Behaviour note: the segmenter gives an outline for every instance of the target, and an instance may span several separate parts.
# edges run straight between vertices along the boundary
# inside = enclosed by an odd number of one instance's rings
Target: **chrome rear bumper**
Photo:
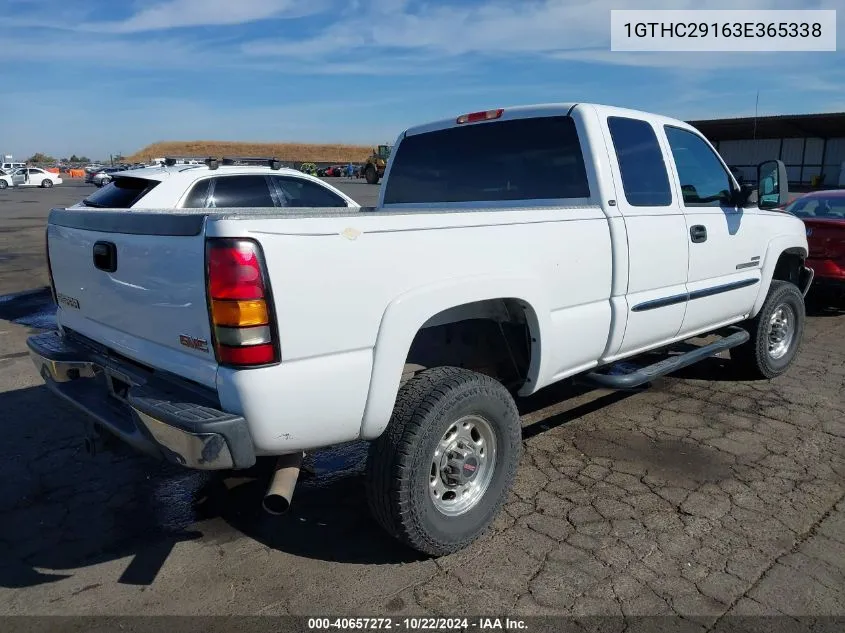
[[[41,376],[52,391],[84,412],[98,425],[139,450],[192,469],[211,470],[251,467],[255,462],[255,455],[245,418],[222,411],[213,392],[173,377],[147,370],[111,355],[105,350],[86,345],[81,339],[51,332],[32,336],[27,341],[30,355]]]

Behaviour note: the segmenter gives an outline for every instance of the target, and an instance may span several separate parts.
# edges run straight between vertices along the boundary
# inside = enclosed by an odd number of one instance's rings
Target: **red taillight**
[[[258,255],[254,243],[245,240],[229,242],[226,246],[212,246],[209,250],[208,264],[209,272],[209,288],[212,299],[234,299],[238,300],[261,299],[264,295],[264,291],[261,267],[258,259]]]
[[[262,344],[243,347],[232,347],[224,345],[218,345],[217,349],[220,363],[228,365],[238,366],[261,365],[269,364],[275,362],[275,350],[273,344]]]
[[[210,317],[214,337],[217,359],[220,364],[241,367],[272,364],[280,361],[280,356],[261,250],[255,241],[244,239],[210,239],[207,243],[207,281]]]
[[[497,119],[501,117],[505,109],[500,108],[498,109],[471,113],[459,116],[456,120],[456,124],[471,123],[481,121]]]

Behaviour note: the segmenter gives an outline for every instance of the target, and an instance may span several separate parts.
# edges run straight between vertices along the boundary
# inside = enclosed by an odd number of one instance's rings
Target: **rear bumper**
[[[845,296],[845,279],[841,278],[823,277],[816,277],[813,286],[814,289],[838,295]]]
[[[140,451],[192,469],[213,470],[251,467],[255,462],[255,453],[246,421],[243,417],[221,411],[214,392],[170,376],[164,376],[116,358],[105,350],[95,348],[79,338],[52,332],[30,337],[27,342],[31,358],[50,390],[87,414],[94,423]]]

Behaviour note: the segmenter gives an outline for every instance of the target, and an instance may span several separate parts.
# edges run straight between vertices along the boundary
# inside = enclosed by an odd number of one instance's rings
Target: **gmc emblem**
[[[179,337],[180,344],[191,349],[193,349],[204,352],[208,352],[208,343],[206,339],[198,338],[182,334]]]

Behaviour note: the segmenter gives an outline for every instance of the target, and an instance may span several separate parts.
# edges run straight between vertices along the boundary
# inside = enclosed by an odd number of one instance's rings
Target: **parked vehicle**
[[[357,207],[358,203],[339,190],[318,178],[305,174],[298,170],[283,168],[270,159],[254,161],[246,160],[244,165],[220,165],[216,159],[195,165],[187,166],[181,163],[112,173],[110,182],[70,208],[98,207],[127,209],[132,208],[229,208],[252,207]]]
[[[101,187],[111,182],[115,174],[120,172],[127,171],[126,167],[121,166],[119,167],[115,167],[105,168],[92,174],[89,181],[96,186]],[[86,177],[86,182],[89,182],[88,178]]]
[[[38,168],[29,167],[16,170],[12,175],[12,179],[14,186],[26,187],[28,186],[48,188],[63,182],[59,174],[54,173]]]
[[[95,426],[149,453],[194,469],[244,469],[261,457],[278,456],[277,469],[264,501],[265,510],[278,514],[289,507],[303,452],[358,439],[371,441],[366,477],[369,508],[387,533],[433,556],[456,551],[476,539],[493,522],[515,478],[521,451],[521,423],[514,399],[568,378],[611,389],[631,389],[729,348],[736,371],[749,378],[771,378],[785,373],[797,356],[804,329],[804,295],[813,275],[805,265],[807,241],[802,222],[791,214],[769,211],[788,196],[785,165],[774,160],[758,166],[758,177],[774,187],[757,206],[749,189],[740,188],[710,143],[685,122],[637,111],[587,104],[555,104],[477,112],[412,128],[400,134],[384,178],[377,209],[352,208],[270,209],[230,207],[274,207],[289,178],[308,178],[299,172],[250,174],[217,197],[224,180],[207,168],[197,168],[198,181],[174,196],[175,179],[130,172],[90,197],[86,205],[104,208],[52,210],[47,229],[48,266],[60,331],[28,338],[32,358],[51,390],[85,410]],[[706,334],[717,339],[656,362],[643,355]],[[161,197],[201,211],[161,212]],[[88,445],[101,441],[91,430]]]
[[[21,162],[2,162],[2,168],[4,172],[11,173],[18,169],[26,167],[25,163]]]
[[[0,190],[2,190],[13,186],[13,181],[11,175],[4,170],[0,168]]]
[[[333,165],[326,168],[323,175],[329,177],[339,177],[345,175],[346,165]]]
[[[799,217],[805,224],[809,249],[808,264],[815,272],[812,290],[841,303],[845,297],[845,190],[825,190],[808,193],[796,199],[786,206],[786,211]]]

